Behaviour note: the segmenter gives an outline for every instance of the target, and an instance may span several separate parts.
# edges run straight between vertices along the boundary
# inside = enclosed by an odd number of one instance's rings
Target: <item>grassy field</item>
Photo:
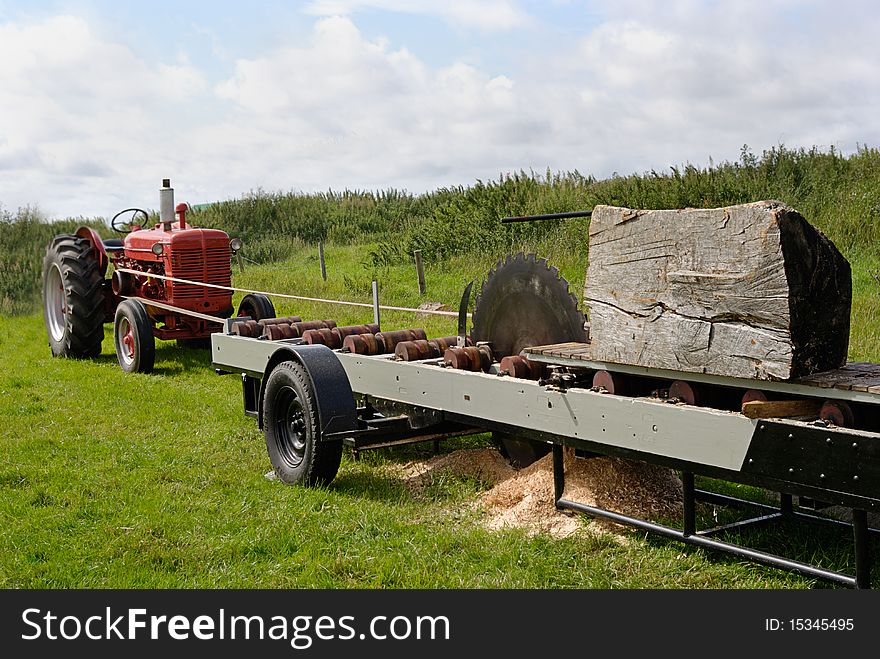
[[[368,452],[356,463],[346,454],[337,480],[326,490],[289,487],[264,478],[270,467],[262,437],[252,420],[243,416],[238,378],[218,376],[210,369],[209,354],[160,343],[153,375],[124,375],[116,364],[108,325],[102,358],[92,361],[51,359],[41,317],[0,317],[0,419],[5,431],[0,439],[0,588],[159,587],[620,588],[800,588],[818,585],[812,580],[633,533],[626,544],[588,534],[558,540],[517,530],[490,532],[482,528],[472,503],[485,485],[469,479],[442,477],[418,495],[390,475],[383,465],[429,455],[428,447]],[[314,248],[291,246],[290,260],[236,272],[235,285],[321,297],[367,301],[370,276],[380,278],[383,302],[409,306],[431,299],[455,306],[468,279],[481,277],[497,254],[454,256],[427,266],[428,296],[417,295],[413,267],[405,262],[377,264],[374,244],[328,247],[328,282],[321,282]],[[880,359],[876,272],[880,265],[873,257],[848,253],[854,265],[853,359]],[[758,547],[792,552],[804,560],[821,559],[828,567],[848,568],[849,537],[807,530],[787,537],[766,531],[749,537]],[[331,317],[343,323],[370,321],[368,310],[287,301],[277,303],[279,315],[296,312],[306,318]],[[534,246],[550,252],[579,293],[586,262],[582,253],[555,248],[553,239],[537,236]],[[452,333],[454,320],[436,319],[421,324],[433,335]],[[487,436],[445,443],[443,450],[490,444]],[[411,315],[383,314],[388,326],[414,326]]]

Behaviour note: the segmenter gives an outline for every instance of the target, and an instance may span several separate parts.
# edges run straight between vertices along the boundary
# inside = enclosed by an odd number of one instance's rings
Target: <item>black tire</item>
[[[527,467],[549,453],[551,449],[550,444],[533,440],[519,438],[505,433],[493,432],[491,437],[501,453],[515,469],[519,469]]]
[[[276,475],[283,483],[327,486],[335,477],[339,468],[342,452],[342,441],[321,442],[316,401],[309,378],[301,365],[292,361],[286,361],[279,364],[271,373],[266,383],[263,406],[264,432],[268,454]]]
[[[54,357],[90,358],[100,355],[104,332],[104,295],[103,280],[99,264],[90,241],[81,237],[69,235],[58,235],[49,243],[43,263],[42,278],[42,293],[44,317],[50,347]]]
[[[120,303],[115,314],[114,329],[114,342],[118,361],[123,371],[131,373],[135,372],[148,373],[153,370],[155,358],[155,339],[153,333],[153,326],[145,307],[140,301],[128,299]]]
[[[266,295],[260,294],[248,294],[242,300],[239,306],[238,316],[247,316],[256,321],[276,317],[276,312],[273,303]]]

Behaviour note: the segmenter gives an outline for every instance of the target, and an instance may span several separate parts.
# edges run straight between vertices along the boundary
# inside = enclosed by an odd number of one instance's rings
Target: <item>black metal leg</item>
[[[793,498],[791,494],[784,493],[780,493],[780,512],[785,515],[791,514],[793,511]]]
[[[853,509],[853,528],[856,566],[855,583],[857,588],[865,589],[871,587],[870,573],[871,565],[868,528],[866,511]]]
[[[554,483],[554,502],[558,502],[562,498],[564,491],[564,458],[562,445],[554,444],[552,448],[553,473]]]
[[[686,536],[696,534],[694,473],[686,471],[682,473],[683,495],[683,534]]]
[[[441,443],[439,439],[435,439],[434,442],[434,453],[435,455],[439,453],[440,451],[440,445]]]

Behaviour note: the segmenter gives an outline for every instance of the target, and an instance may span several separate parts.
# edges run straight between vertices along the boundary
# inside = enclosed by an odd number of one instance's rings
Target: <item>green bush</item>
[[[191,218],[194,225],[220,228],[244,240],[243,257],[258,263],[282,260],[304,243],[368,244],[363,263],[373,270],[409,260],[418,248],[427,263],[436,263],[454,255],[475,254],[488,264],[507,251],[539,248],[560,258],[587,252],[587,220],[499,224],[504,215],[546,213],[588,209],[598,204],[650,208],[714,207],[775,198],[799,210],[808,220],[826,233],[844,251],[874,254],[880,241],[880,149],[863,147],[846,157],[834,149],[789,149],[781,145],[756,155],[745,145],[738,161],[698,167],[690,163],[663,173],[654,171],[599,180],[576,172],[521,172],[468,186],[450,187],[416,195],[401,190],[328,192],[309,194],[254,191],[238,199],[219,202],[194,211]],[[0,210],[0,311],[7,314],[30,311],[38,295],[40,265],[46,243],[54,234],[71,231],[82,219],[46,223],[34,208],[23,208],[14,214]],[[92,226],[107,228],[99,220],[91,220]]]

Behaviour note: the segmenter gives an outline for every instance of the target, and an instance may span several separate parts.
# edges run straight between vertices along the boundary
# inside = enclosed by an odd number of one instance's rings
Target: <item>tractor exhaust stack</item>
[[[159,192],[160,208],[160,221],[166,231],[171,231],[171,226],[175,219],[174,190],[170,186],[170,179],[163,179],[162,183],[162,187]]]

